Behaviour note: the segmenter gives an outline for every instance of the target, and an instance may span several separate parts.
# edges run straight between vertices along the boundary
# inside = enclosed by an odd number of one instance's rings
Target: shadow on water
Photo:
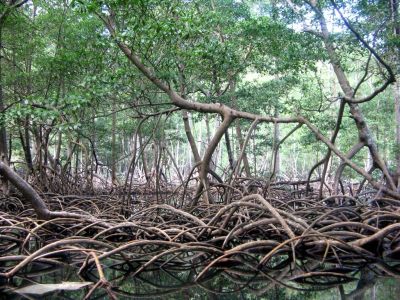
[[[120,264],[114,265],[110,264],[103,270],[109,281],[113,295],[118,299],[294,299],[332,299],[349,300],[374,299],[397,300],[400,294],[400,279],[385,277],[378,277],[371,269],[354,270],[347,281],[335,282],[334,278],[323,277],[318,279],[319,283],[310,281],[297,282],[293,280],[279,280],[275,278],[268,278],[268,275],[256,273],[251,274],[244,269],[235,266],[217,269],[203,277],[202,281],[194,282],[198,273],[195,268],[187,270],[176,270],[170,271],[161,267],[136,274],[131,272],[132,265]],[[29,268],[11,281],[0,281],[0,299],[84,299],[92,288],[99,279],[95,268],[89,270],[82,275],[77,275],[76,267],[68,266],[57,268],[48,268],[44,265],[37,264]],[[105,288],[98,287],[87,299],[109,299],[109,294]],[[80,282],[88,282],[86,286],[82,287],[69,285]]]

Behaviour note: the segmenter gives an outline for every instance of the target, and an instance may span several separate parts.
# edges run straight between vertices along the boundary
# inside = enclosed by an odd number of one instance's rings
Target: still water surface
[[[269,299],[287,299],[291,300],[310,299],[353,299],[357,300],[368,299],[396,300],[400,299],[400,282],[399,278],[377,277],[370,272],[355,272],[351,275],[355,280],[338,286],[333,284],[324,286],[312,285],[301,285],[291,282],[286,283],[294,288],[283,287],[264,277],[257,276],[242,278],[236,273],[231,273],[227,270],[221,270],[211,275],[199,283],[193,283],[195,270],[183,270],[179,272],[172,273],[167,270],[151,270],[132,277],[126,270],[111,268],[105,268],[105,278],[113,278],[110,282],[112,293],[118,299]],[[78,276],[76,268],[53,269],[29,269],[24,275],[14,279],[10,282],[0,281],[0,299],[84,299],[94,284],[88,284],[81,288],[77,282],[98,282],[97,274],[95,268],[83,276]],[[109,299],[108,290],[104,287],[96,289],[89,299]],[[37,284],[53,284],[43,286]]]

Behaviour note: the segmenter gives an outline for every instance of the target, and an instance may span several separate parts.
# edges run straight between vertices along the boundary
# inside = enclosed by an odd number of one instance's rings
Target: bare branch
[[[380,64],[384,66],[389,75],[386,81],[378,88],[369,95],[359,99],[354,99],[356,88],[352,97],[344,96],[344,98],[347,102],[354,103],[361,103],[366,102],[371,100],[386,89],[388,85],[396,81],[394,73],[390,66],[383,60],[380,56],[361,36],[344,16],[334,0],[330,0],[336,11],[337,11],[347,28],[353,33],[356,38],[364,47],[370,51],[370,52],[376,59]]]

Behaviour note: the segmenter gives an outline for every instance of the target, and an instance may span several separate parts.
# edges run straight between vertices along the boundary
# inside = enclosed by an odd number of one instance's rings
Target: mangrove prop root
[[[49,209],[78,215],[89,214],[91,218],[54,218],[50,220],[38,220],[33,207],[13,197],[0,197],[0,277],[8,279],[24,274],[28,267],[36,265],[58,266],[63,264],[67,255],[70,266],[75,267],[77,273],[83,274],[93,269],[97,270],[98,280],[88,293],[87,298],[97,289],[103,288],[111,299],[119,293],[110,283],[103,270],[109,263],[127,266],[132,275],[139,278],[148,271],[161,270],[175,271],[196,270],[190,281],[200,283],[214,274],[221,272],[235,282],[243,282],[243,286],[248,286],[250,281],[241,279],[244,275],[259,276],[265,280],[273,278],[273,284],[288,282],[305,285],[334,285],[350,281],[359,267],[376,265],[378,274],[399,275],[399,269],[392,263],[400,260],[400,201],[393,199],[374,196],[372,201],[360,197],[336,196],[320,200],[316,195],[298,199],[293,193],[271,189],[267,195],[234,193],[230,204],[199,205],[188,210],[173,205],[180,205],[181,194],[171,195],[161,206],[152,198],[139,193],[136,200],[121,211],[121,195],[104,195],[82,196],[47,194],[41,195]],[[210,189],[211,193],[218,193],[218,187]]]

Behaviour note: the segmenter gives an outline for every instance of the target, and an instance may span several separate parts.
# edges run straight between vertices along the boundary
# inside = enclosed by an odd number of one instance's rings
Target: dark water
[[[325,286],[298,284],[289,281],[281,283],[290,285],[290,287],[285,287],[263,276],[249,276],[249,274],[241,275],[236,271],[232,273],[229,269],[220,270],[211,274],[199,283],[194,282],[196,269],[170,272],[164,269],[150,270],[134,276],[123,265],[104,268],[105,276],[110,282],[112,294],[118,299],[287,299],[291,300],[310,299],[372,299],[395,300],[400,299],[400,280],[395,278],[379,277],[368,271],[356,272],[352,275],[354,280],[345,284],[340,285]],[[22,287],[32,286],[38,283],[46,284],[53,283],[90,281],[94,283],[98,281],[98,275],[95,268],[86,272],[84,276],[77,276],[77,268],[45,269],[37,266],[33,269],[32,267],[26,270],[25,274],[14,278],[11,282],[0,281],[0,299],[83,299],[94,285],[87,286],[77,290],[53,290],[41,295],[15,293],[15,290]],[[89,299],[110,299],[110,295],[105,287],[98,287]]]

